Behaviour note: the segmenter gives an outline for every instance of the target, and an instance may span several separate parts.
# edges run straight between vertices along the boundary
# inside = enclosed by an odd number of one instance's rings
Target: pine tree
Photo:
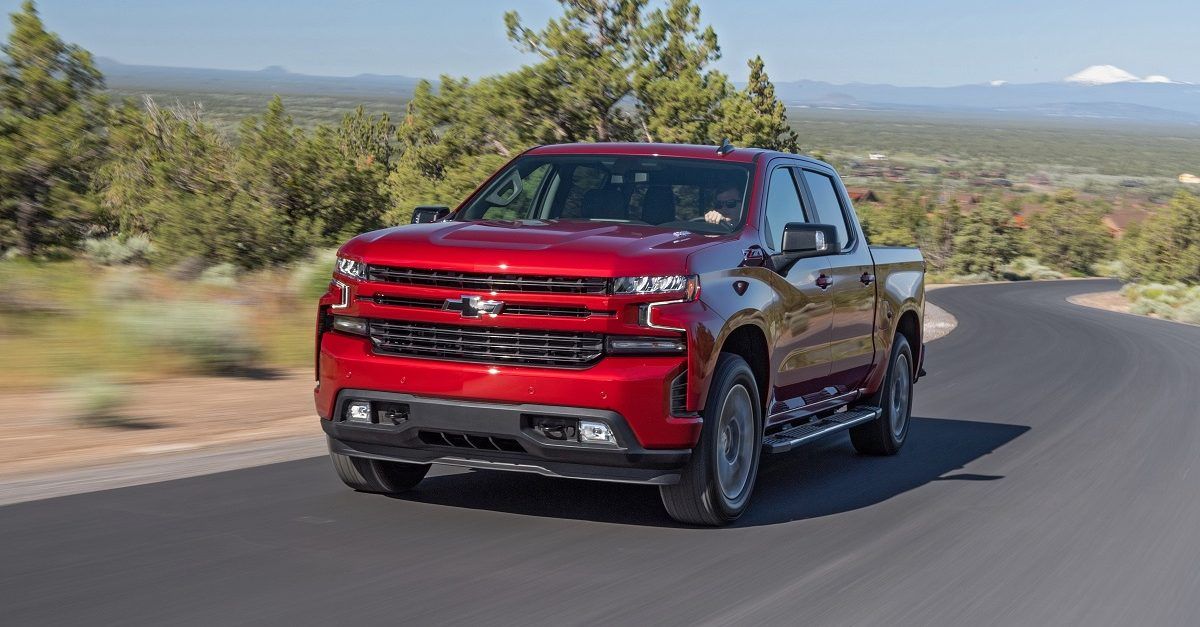
[[[87,51],[65,42],[45,29],[32,0],[26,0],[19,11],[11,15],[12,28],[7,43],[0,48],[0,192],[0,249],[12,247],[27,256],[74,245],[84,235],[93,213],[94,203],[89,191],[88,174],[103,155],[102,127],[107,106],[101,94],[103,80]]]
[[[1013,259],[1019,254],[1019,248],[1016,241],[1016,229],[1011,211],[994,201],[985,201],[964,216],[957,234],[954,239],[955,251],[950,264],[953,270],[965,274],[984,274],[992,276],[998,275],[999,268]]]
[[[1113,248],[1112,236],[1101,220],[1108,212],[1108,208],[1103,206],[1091,206],[1079,201],[1072,191],[1067,190],[1059,193],[1039,212],[1029,219],[1028,240],[1032,254],[1041,262],[1060,271],[1082,275],[1090,274],[1094,263],[1108,258]]]
[[[1169,283],[1180,282],[1193,285],[1200,285],[1200,197],[1181,190],[1172,199],[1168,205],[1160,209],[1137,228],[1127,232],[1121,243],[1121,257],[1128,267],[1131,278],[1136,280]]]
[[[785,105],[776,97],[775,89],[768,76],[761,56],[757,56],[747,63],[751,69],[746,92],[755,112],[763,121],[764,128],[761,132],[761,137],[754,145],[761,147],[789,152],[799,152],[797,135],[788,122]]]

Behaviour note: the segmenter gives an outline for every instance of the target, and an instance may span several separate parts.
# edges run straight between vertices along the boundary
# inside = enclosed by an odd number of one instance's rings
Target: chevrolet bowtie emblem
[[[458,311],[465,318],[478,318],[482,315],[496,316],[503,309],[504,303],[500,301],[490,300],[484,300],[479,296],[469,296],[465,295],[457,299],[447,299],[443,306],[443,310]]]

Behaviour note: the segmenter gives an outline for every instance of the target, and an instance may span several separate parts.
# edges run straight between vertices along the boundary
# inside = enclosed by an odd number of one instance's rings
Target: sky
[[[1160,0],[1137,3],[1109,0],[923,0],[854,2],[847,0],[699,0],[703,21],[715,27],[724,54],[717,66],[736,80],[746,79],[745,59],[761,53],[773,81],[810,80],[940,86],[1003,80],[1016,83],[1056,81],[1089,65],[1112,64],[1139,76],[1165,75],[1176,81],[1200,82],[1200,6],[1193,0]],[[534,59],[517,51],[505,37],[503,12],[515,8],[530,26],[539,26],[558,11],[554,0],[335,0],[42,0],[37,4],[50,30],[100,56],[131,64],[254,70],[277,64],[298,73],[326,75],[385,74],[430,77],[445,74],[475,77],[511,70]],[[0,0],[0,8],[9,14],[19,6],[20,0]]]

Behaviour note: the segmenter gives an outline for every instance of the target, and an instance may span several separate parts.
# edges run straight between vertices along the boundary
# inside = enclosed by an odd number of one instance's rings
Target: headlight
[[[632,277],[622,277],[613,279],[613,293],[618,295],[631,294],[641,295],[658,294],[679,294],[683,300],[694,300],[699,293],[699,281],[697,276],[678,276]]]
[[[336,272],[352,278],[361,279],[366,279],[366,265],[364,262],[338,256],[336,260]]]

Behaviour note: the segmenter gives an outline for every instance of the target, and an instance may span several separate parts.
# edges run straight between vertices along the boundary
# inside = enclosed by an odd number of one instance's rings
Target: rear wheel
[[[738,518],[746,509],[754,486],[761,452],[763,427],[758,389],[751,369],[740,356],[724,353],[719,356],[703,415],[704,421],[700,438],[677,484],[660,486],[660,494],[665,507],[671,517],[682,523],[713,526],[726,524]]]
[[[882,408],[882,415],[877,419],[850,429],[851,442],[858,452],[871,455],[894,455],[900,450],[906,439],[910,421],[913,381],[913,360],[911,348],[904,336],[896,335],[887,372],[880,392],[870,401]]]
[[[347,486],[357,491],[386,494],[403,492],[416,486],[426,475],[430,468],[429,464],[416,464],[351,457],[330,451],[330,458],[339,477]]]

